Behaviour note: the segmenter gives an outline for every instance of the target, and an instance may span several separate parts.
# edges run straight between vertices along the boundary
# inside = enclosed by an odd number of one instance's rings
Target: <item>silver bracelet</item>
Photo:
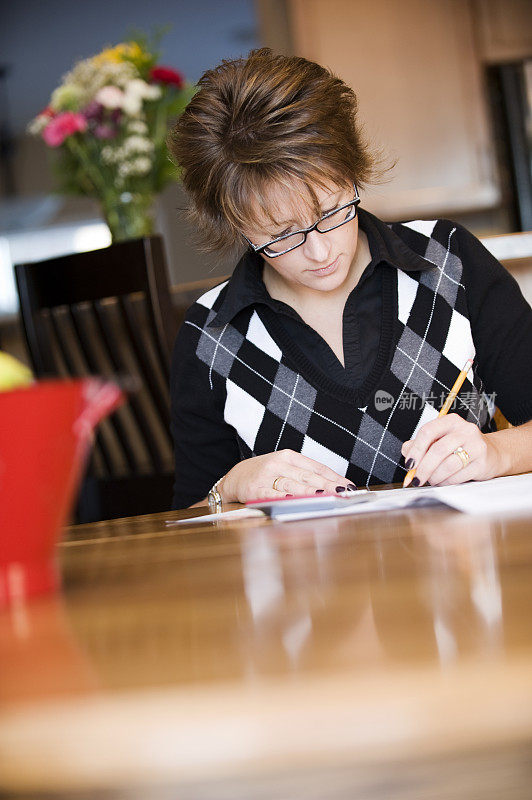
[[[222,479],[221,477],[213,486],[208,493],[208,501],[210,510],[214,513],[218,513],[222,510],[223,504],[221,496],[218,487]]]

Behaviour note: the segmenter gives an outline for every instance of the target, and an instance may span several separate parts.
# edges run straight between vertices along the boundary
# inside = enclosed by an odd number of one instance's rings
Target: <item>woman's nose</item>
[[[316,262],[323,264],[329,255],[330,251],[330,243],[326,235],[319,233],[317,230],[313,230],[307,235],[307,239],[303,246],[306,257]]]

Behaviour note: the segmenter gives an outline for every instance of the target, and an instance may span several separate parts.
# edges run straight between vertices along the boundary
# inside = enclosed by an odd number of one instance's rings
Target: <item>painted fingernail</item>
[[[324,489],[316,489],[315,492],[315,494],[320,494],[324,492]]]
[[[347,486],[347,490],[350,491],[356,491],[357,489],[356,485],[352,483],[349,483]]]
[[[346,487],[344,486],[337,486],[335,491],[338,493],[346,491]]]
[[[289,498],[295,496],[292,494],[285,494],[285,497]]]
[[[416,487],[417,487],[420,485],[420,481],[418,477],[416,475],[412,480],[411,482],[411,486]]]
[[[405,465],[407,470],[409,470],[414,467],[415,463],[415,460],[412,458],[410,458],[407,460]]]

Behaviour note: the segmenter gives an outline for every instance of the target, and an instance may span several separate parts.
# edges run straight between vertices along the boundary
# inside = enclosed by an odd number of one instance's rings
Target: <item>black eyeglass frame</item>
[[[308,234],[314,230],[323,234],[327,233],[355,219],[357,215],[357,205],[361,202],[355,182],[353,184],[355,191],[355,197],[350,201],[326,213],[311,226],[307,228],[291,232],[278,237],[263,245],[258,246],[254,244],[242,234],[250,246],[256,254],[261,254],[273,244],[298,234],[303,234],[304,238],[300,243],[278,253],[267,253],[267,258],[275,258],[285,254],[303,245],[306,241]],[[326,219],[351,206],[355,207],[353,216],[346,219],[330,228],[325,231],[320,231],[317,226]]]

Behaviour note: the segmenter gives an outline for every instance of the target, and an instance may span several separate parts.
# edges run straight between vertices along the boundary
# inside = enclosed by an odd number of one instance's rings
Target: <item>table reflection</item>
[[[444,667],[461,658],[481,658],[499,656],[505,647],[503,600],[509,585],[502,585],[499,561],[504,543],[503,528],[497,521],[474,521],[454,512],[417,509],[391,513],[369,525],[368,518],[337,518],[274,524],[257,521],[170,533],[152,538],[129,536],[73,548],[64,558],[67,611],[71,625],[104,685],[111,687],[258,679],[286,674],[385,669],[403,664],[436,663]]]
[[[419,566],[424,576],[420,580],[424,588],[425,601],[432,611],[435,642],[441,663],[454,662],[460,653],[472,652],[479,656],[498,653],[503,648],[502,631],[503,621],[502,594],[497,551],[497,542],[502,538],[501,525],[496,521],[479,520],[472,526],[470,518],[459,514],[451,515],[438,526],[427,525],[428,512],[422,512],[411,520],[413,535],[423,527],[427,551]]]
[[[53,595],[28,602],[22,600],[14,602],[10,607],[0,610],[0,706],[4,707],[8,704],[33,701],[40,698],[55,699],[94,692],[99,686],[95,671],[77,638],[73,634],[66,616],[63,598],[59,595]]]

